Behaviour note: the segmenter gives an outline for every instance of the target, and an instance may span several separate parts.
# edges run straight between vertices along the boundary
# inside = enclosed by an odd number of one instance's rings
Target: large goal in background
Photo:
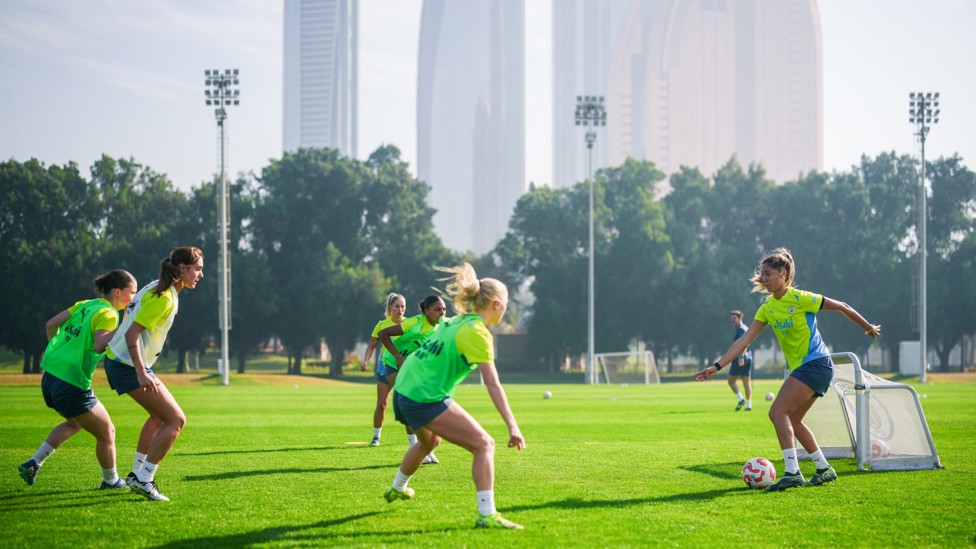
[[[660,384],[660,379],[653,353],[649,351],[630,351],[631,352],[596,353],[594,357],[596,368],[595,383],[600,383],[601,373],[605,384],[627,384],[631,383]]]
[[[834,365],[834,376],[826,395],[807,414],[804,421],[814,432],[821,447],[828,458],[856,458],[858,470],[909,470],[942,468],[917,392],[911,386],[886,380],[863,370],[856,355],[852,353],[831,354]]]

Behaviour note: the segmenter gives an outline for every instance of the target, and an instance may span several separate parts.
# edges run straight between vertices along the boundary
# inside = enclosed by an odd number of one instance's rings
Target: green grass
[[[757,400],[753,413],[733,412],[734,400],[724,382],[667,384],[659,386],[507,385],[508,394],[529,446],[521,453],[500,446],[496,456],[496,501],[502,514],[526,526],[524,531],[474,531],[476,513],[470,454],[446,442],[437,452],[442,464],[422,467],[409,484],[417,491],[416,499],[387,504],[383,499],[405,449],[405,436],[389,410],[381,447],[367,448],[374,395],[372,386],[247,385],[233,382],[231,386],[171,385],[188,416],[188,425],[156,477],[171,503],[150,502],[129,492],[106,493],[95,490],[100,480],[92,436],[80,432],[46,462],[34,487],[24,485],[15,468],[30,456],[59,418],[44,406],[38,387],[0,387],[0,545],[14,547],[197,547],[288,546],[577,547],[661,546],[706,547],[799,546],[803,547],[968,546],[975,540],[976,474],[976,383],[925,385],[923,403],[945,470],[857,473],[854,460],[833,460],[840,479],[831,485],[772,494],[746,489],[738,475],[742,464],[753,456],[766,456],[781,468],[782,460],[763,400]],[[120,472],[128,472],[144,412],[129,399],[97,387],[117,426]],[[455,397],[503,444],[507,434],[483,387],[463,384]],[[761,381],[754,391],[759,395],[776,390],[777,382]],[[546,388],[555,393],[551,401],[540,398]],[[807,461],[801,465],[808,476],[813,466]]]

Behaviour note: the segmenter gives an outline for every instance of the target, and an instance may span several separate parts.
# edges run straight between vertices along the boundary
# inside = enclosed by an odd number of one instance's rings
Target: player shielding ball
[[[157,378],[152,369],[162,349],[169,331],[178,312],[179,292],[187,288],[193,289],[203,277],[203,252],[197,247],[175,248],[162,262],[159,279],[148,284],[139,291],[127,308],[126,315],[109,345],[105,360],[105,369],[111,386],[119,395],[126,394],[142,406],[149,415],[140,432],[132,471],[126,476],[126,482],[133,491],[151,500],[170,501],[159,490],[155,480],[157,468],[185,426],[186,415],[163,382]]]
[[[752,279],[754,291],[770,294],[761,305],[745,335],[735,341],[721,358],[710,366],[696,373],[695,379],[701,381],[711,378],[725,365],[743,353],[765,327],[771,324],[792,373],[784,382],[770,409],[769,417],[775,428],[785,461],[785,474],[766,491],[780,491],[803,485],[819,485],[836,480],[836,473],[824,456],[813,433],[803,422],[803,418],[817,399],[825,394],[833,377],[833,364],[817,327],[816,315],[821,309],[839,311],[864,330],[864,334],[873,338],[880,335],[880,326],[871,324],[849,305],[815,293],[797,289],[792,286],[796,271],[793,257],[787,249],[779,248],[762,258],[758,269]],[[815,473],[807,483],[799,469],[794,439],[799,440],[811,457],[816,467]]]
[[[37,474],[48,457],[65,442],[83,428],[96,438],[96,456],[102,470],[102,482],[99,489],[119,489],[127,486],[118,476],[116,466],[115,427],[107,411],[92,390],[93,373],[118,325],[118,312],[130,303],[137,290],[137,280],[127,271],[118,269],[95,278],[94,284],[101,297],[97,299],[80,301],[51,318],[45,325],[49,341],[44,353],[41,366],[44,371],[41,383],[45,403],[66,419],[53,429],[31,459],[19,466],[20,475],[28,485],[33,485]]]
[[[414,497],[414,490],[406,485],[420,466],[424,456],[435,449],[443,438],[473,453],[472,475],[475,483],[479,515],[475,527],[522,529],[519,525],[505,519],[496,510],[494,499],[494,458],[495,442],[482,426],[453,399],[456,386],[474,369],[478,368],[492,401],[509,430],[508,446],[523,450],[525,442],[508,402],[494,365],[493,340],[485,325],[498,324],[506,311],[508,299],[508,290],[500,281],[489,278],[479,279],[470,264],[443,270],[454,275],[448,279],[447,293],[458,315],[439,328],[418,350],[407,357],[399,373],[394,389],[394,409],[397,420],[412,427],[417,433],[420,441],[406,452],[392,485],[383,496],[389,502]]]

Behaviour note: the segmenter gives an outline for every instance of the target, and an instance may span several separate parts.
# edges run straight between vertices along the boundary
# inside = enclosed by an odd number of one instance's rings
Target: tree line
[[[403,293],[411,303],[430,293],[439,275],[433,267],[471,260],[481,276],[496,276],[514,288],[528,287],[530,299],[514,302],[507,322],[514,325],[524,313],[532,355],[523,369],[554,370],[564,357],[585,353],[588,238],[588,181],[560,189],[532,185],[513,211],[507,234],[491,252],[480,258],[446,249],[433,230],[428,185],[413,178],[395,146],[383,146],[361,162],[329,149],[303,149],[271,161],[259,174],[243,174],[230,184],[232,290],[230,348],[242,373],[248,356],[274,337],[287,349],[289,373],[301,373],[304,351],[324,338],[332,351],[331,375],[340,375],[345,352],[368,337],[388,291]],[[729,343],[728,310],[741,308],[749,319],[760,301],[748,282],[762,251],[786,245],[798,262],[797,285],[853,303],[866,317],[883,325],[882,343],[897,361],[898,341],[917,338],[918,165],[911,157],[884,153],[838,174],[811,173],[777,187],[758,166],[742,167],[733,159],[710,178],[688,167],[669,177],[671,192],[661,197],[666,176],[650,162],[630,160],[595,174],[596,351],[620,351],[639,339],[661,356],[692,355],[704,362],[718,356]],[[217,184],[207,181],[185,193],[164,176],[134,161],[101,157],[84,175],[76,164],[46,166],[36,160],[0,162],[0,268],[8,274],[0,332],[0,344],[23,355],[25,372],[37,372],[45,344],[44,321],[67,305],[92,294],[91,279],[97,273],[125,267],[144,284],[158,277],[159,262],[174,246],[197,245],[205,252],[206,274],[216,275],[218,262]],[[976,235],[976,178],[957,156],[929,163],[928,262],[929,341],[946,368],[949,351],[976,329]],[[220,337],[217,322],[216,277],[181,295],[181,312],[167,343],[177,354],[177,371],[184,371],[188,353],[202,351]],[[823,331],[833,349],[862,350],[864,339],[832,315],[822,315]]]

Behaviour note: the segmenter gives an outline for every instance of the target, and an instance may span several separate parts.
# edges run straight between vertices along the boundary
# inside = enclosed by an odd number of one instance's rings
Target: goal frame
[[[604,365],[603,358],[620,357],[638,357],[639,361],[642,358],[644,378],[644,384],[661,384],[660,377],[653,351],[645,350],[641,352],[632,352],[628,351],[622,352],[594,353],[595,371],[591,384],[600,384],[600,372],[603,371],[603,379],[606,384],[611,384],[613,383],[607,370]]]
[[[942,465],[916,390],[909,385],[889,382],[874,384],[867,382],[856,354],[848,352],[830,354],[834,364],[852,364],[854,373],[853,386],[845,387],[838,378],[831,382],[831,388],[838,399],[833,405],[840,405],[840,413],[844,420],[850,445],[842,448],[833,448],[835,457],[851,457],[852,453],[857,462],[857,471],[942,469]],[[918,415],[919,425],[924,433],[930,454],[926,456],[912,456],[872,458],[870,445],[872,420],[871,411],[871,403],[872,393],[881,391],[905,391],[914,403],[915,411]],[[852,408],[850,398],[853,395],[854,402]],[[832,404],[826,401],[823,405]]]

